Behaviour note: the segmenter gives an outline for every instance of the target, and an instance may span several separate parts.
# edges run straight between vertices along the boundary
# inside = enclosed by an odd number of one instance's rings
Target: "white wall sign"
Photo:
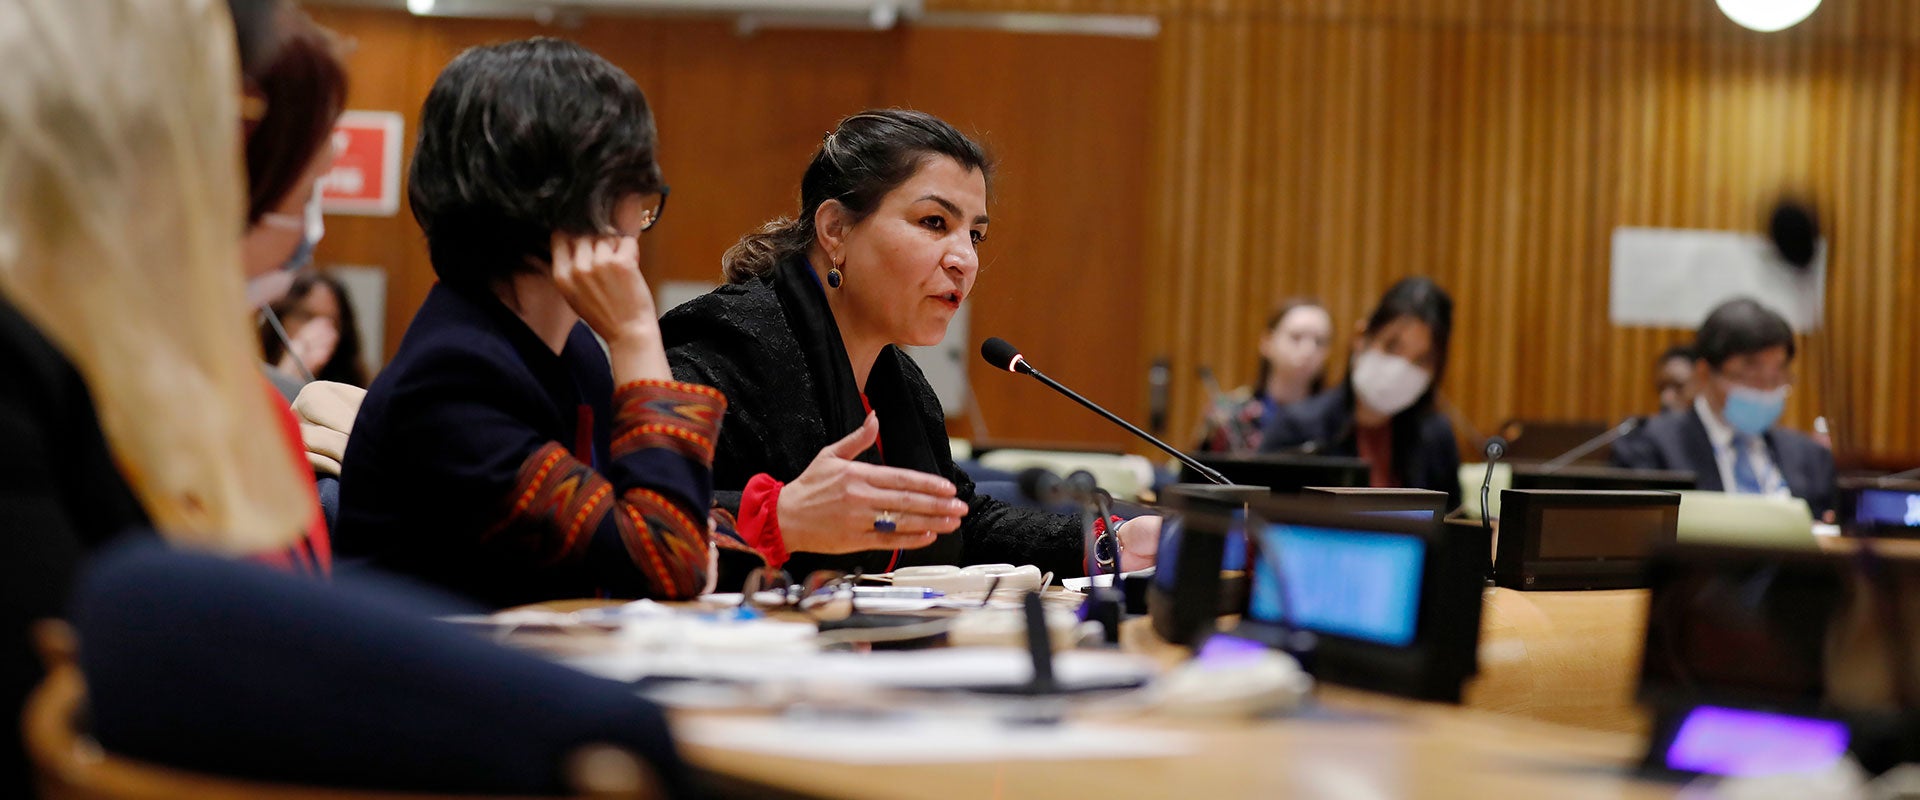
[[[1736,297],[1750,297],[1784,316],[1797,332],[1817,329],[1823,321],[1826,245],[1819,246],[1812,264],[1803,270],[1781,261],[1770,241],[1762,235],[1727,231],[1621,227],[1612,233],[1610,319],[1619,326],[1696,328],[1716,305]]]

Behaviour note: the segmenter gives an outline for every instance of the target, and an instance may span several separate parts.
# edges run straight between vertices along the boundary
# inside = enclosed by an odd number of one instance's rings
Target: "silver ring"
[[[880,511],[876,516],[873,523],[873,530],[882,533],[891,533],[897,531],[897,514],[892,511]]]

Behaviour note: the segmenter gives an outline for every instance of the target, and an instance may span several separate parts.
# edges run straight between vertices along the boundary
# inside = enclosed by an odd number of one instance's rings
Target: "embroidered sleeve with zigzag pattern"
[[[711,482],[710,467],[718,428],[727,404],[723,395],[709,387],[669,381],[635,381],[615,391],[612,457],[603,474],[554,441],[539,448],[521,465],[504,520],[486,535],[489,545],[521,553],[539,565],[582,567],[604,591],[620,596],[682,599],[697,596],[704,587],[713,532],[710,527]]]

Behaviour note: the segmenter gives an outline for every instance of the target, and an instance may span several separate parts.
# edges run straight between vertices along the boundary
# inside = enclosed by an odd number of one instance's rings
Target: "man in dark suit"
[[[1613,461],[1618,467],[1693,471],[1700,490],[1796,497],[1806,500],[1816,516],[1827,516],[1834,504],[1835,467],[1832,453],[1805,435],[1776,426],[1791,382],[1790,365],[1796,350],[1792,330],[1784,318],[1749,298],[1726,301],[1712,312],[1696,333],[1694,386],[1699,390],[1690,407],[1665,412],[1613,446]]]

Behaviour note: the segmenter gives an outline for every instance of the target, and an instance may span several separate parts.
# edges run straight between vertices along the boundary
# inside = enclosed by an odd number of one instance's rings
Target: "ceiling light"
[[[1775,32],[1794,26],[1807,18],[1819,7],[1821,0],[1715,0],[1724,14],[1742,27],[1761,32]]]

